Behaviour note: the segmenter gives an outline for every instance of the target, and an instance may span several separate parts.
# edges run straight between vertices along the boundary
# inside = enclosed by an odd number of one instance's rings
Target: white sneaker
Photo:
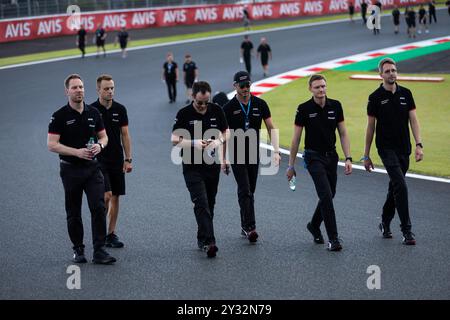
[[[429,30],[424,31],[427,33],[429,33]]]
[[[422,33],[421,30],[418,30],[418,34],[421,34]]]

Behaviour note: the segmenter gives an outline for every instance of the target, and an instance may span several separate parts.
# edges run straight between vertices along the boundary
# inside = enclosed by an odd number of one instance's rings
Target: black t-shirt
[[[183,65],[183,71],[186,72],[186,81],[189,82],[193,82],[195,79],[195,71],[197,68],[196,63],[193,61],[189,62],[191,63],[186,63],[186,61]]]
[[[165,77],[166,79],[175,80],[176,78],[176,74],[177,64],[176,62],[172,62],[172,63],[165,62],[163,66]]]
[[[80,29],[77,34],[78,35],[78,39],[79,45],[84,45],[85,43],[86,35],[87,33],[85,29]]]
[[[269,45],[268,44],[262,45],[264,44],[260,44],[257,50],[261,55],[261,59],[264,60],[268,60],[269,52],[271,52],[271,49]]]
[[[120,44],[126,44],[128,40],[128,38],[129,36],[127,31],[119,31],[117,35],[117,36],[119,40]]]
[[[241,105],[235,95],[223,108],[230,130],[232,130],[229,142],[231,147],[229,151],[233,153],[230,159],[234,164],[243,162],[236,160],[243,159],[244,155],[245,155],[245,163],[253,162],[249,155],[251,151],[253,156],[256,150],[256,159],[259,163],[259,152],[260,130],[262,121],[271,117],[271,113],[267,104],[264,100],[252,95],[247,105]],[[256,134],[256,145],[250,145],[251,139],[246,137],[245,140],[240,139],[241,135],[236,133],[237,129],[242,129],[246,134]],[[246,120],[248,123],[248,129],[246,130]],[[242,154],[243,150],[246,154]],[[237,131],[242,133],[242,130]],[[245,141],[244,145],[241,144]],[[252,129],[251,131],[247,130]]]
[[[121,140],[121,131],[122,127],[128,126],[128,117],[126,108],[121,104],[113,100],[112,106],[108,109],[101,104],[98,99],[90,105],[97,109],[101,114],[108,138],[108,143],[104,150],[98,155],[98,160],[109,165],[122,166],[124,158],[123,153],[123,148]]]
[[[197,139],[205,140],[210,139],[217,139],[222,131],[223,134],[227,129],[228,125],[225,116],[221,107],[213,103],[208,103],[207,112],[203,115],[196,111],[192,103],[179,110],[176,116],[172,131],[176,135],[190,140]],[[211,166],[205,162],[203,153],[208,151],[199,150],[191,147],[189,151],[182,152],[183,158],[183,168],[186,169],[202,168]],[[220,164],[217,154],[215,156],[217,160],[212,166],[213,167],[219,166]],[[201,163],[197,163],[197,159],[202,159]],[[204,133],[208,131],[206,136]]]
[[[400,12],[399,9],[395,9],[392,11],[392,15],[394,19],[394,21],[399,21],[400,16]]]
[[[361,4],[361,11],[364,15],[365,14],[367,13],[367,9],[368,7],[367,2],[366,4],[365,2]]]
[[[241,49],[243,49],[243,54],[244,58],[250,58],[251,54],[251,50],[255,47],[253,47],[253,43],[250,41],[243,41],[241,45]]]
[[[407,20],[408,18],[409,22],[413,23],[411,22],[415,22],[416,18],[416,12],[412,9],[410,9],[407,14]]]
[[[370,95],[367,107],[367,114],[376,118],[376,145],[378,149],[389,149],[394,150],[402,154],[411,154],[411,149],[409,126],[409,111],[414,110],[416,107],[411,91],[408,89],[398,85],[395,93],[385,90],[382,83],[379,88]]]
[[[425,17],[426,13],[426,10],[424,8],[420,8],[422,9],[419,9],[419,19],[421,20]]]
[[[94,108],[86,104],[85,104],[81,114],[72,108],[67,104],[55,112],[52,116],[49,125],[48,133],[60,135],[60,143],[66,146],[79,149],[80,148],[84,148],[92,136],[97,143],[97,133],[105,130],[104,125],[99,112]],[[90,160],[85,160],[74,156],[59,155],[60,159],[76,164],[86,163]]]
[[[95,33],[97,41],[101,41],[105,40],[103,38],[105,34],[105,30],[102,28],[98,28],[100,29],[96,29]]]
[[[323,108],[315,102],[313,98],[303,103],[298,106],[294,124],[305,128],[305,150],[313,150],[319,152],[327,152],[335,150],[336,140],[336,136],[335,132],[339,122],[344,121],[344,116],[342,106],[340,102],[327,97],[325,105]]]

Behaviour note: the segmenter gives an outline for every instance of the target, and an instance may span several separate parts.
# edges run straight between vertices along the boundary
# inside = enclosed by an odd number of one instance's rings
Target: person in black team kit
[[[122,27],[120,31],[118,32],[115,43],[119,42],[121,50],[122,50],[122,58],[126,58],[127,54],[126,50],[127,48],[128,43],[130,39],[128,32],[127,32],[125,27]]]
[[[353,18],[355,9],[355,7],[353,3],[354,2],[349,2],[348,6],[350,21],[353,22],[354,22]]]
[[[307,224],[307,229],[313,235],[315,243],[323,244],[324,240],[320,230],[320,224],[324,222],[329,241],[327,249],[331,251],[340,251],[342,246],[338,238],[338,234],[333,199],[336,192],[338,155],[335,148],[336,140],[336,129],[338,130],[342,147],[345,157],[345,167],[344,174],[349,175],[352,171],[352,159],[350,155],[350,143],[344,121],[343,109],[339,101],[331,99],[326,96],[327,85],[326,80],[322,75],[317,74],[310,77],[309,82],[309,89],[313,95],[311,99],[299,105],[296,113],[294,131],[290,151],[289,166],[287,170],[287,177],[289,181],[296,175],[294,167],[303,129],[305,127],[305,137],[304,160],[307,169],[313,180],[319,200],[310,223]]]
[[[409,123],[416,143],[415,154],[416,162],[423,160],[423,147],[420,134],[420,128],[416,113],[416,106],[410,90],[397,84],[397,70],[395,61],[389,58],[385,58],[379,62],[379,71],[384,83],[370,95],[367,107],[368,121],[365,140],[365,149],[363,158],[365,168],[369,173],[374,167],[370,155],[370,150],[374,135],[376,131],[376,148],[390,178],[387,197],[382,210],[382,221],[379,226],[384,238],[392,238],[390,224],[397,210],[401,223],[400,227],[403,234],[403,244],[410,245],[415,245],[416,241],[411,230],[411,225],[408,202],[408,193],[405,176],[409,166],[409,158],[411,150]]]
[[[416,38],[416,13],[413,7],[406,7],[405,12],[406,19],[407,23],[408,37],[411,38]]]
[[[96,57],[98,58],[99,57],[100,49],[101,47],[103,51],[103,56],[106,57],[105,41],[107,36],[107,34],[105,30],[100,23],[99,23],[95,32],[95,41],[97,48],[97,53]]]
[[[80,50],[82,54],[81,58],[84,58],[85,54],[86,39],[86,35],[87,33],[83,25],[81,25],[80,28],[77,33],[77,39],[76,44]]]
[[[241,45],[241,58],[245,64],[245,67],[248,73],[251,74],[251,58],[253,54],[253,48],[254,48],[253,44],[250,40],[248,35],[244,35],[244,40]]]
[[[74,263],[87,263],[84,253],[82,211],[81,212],[83,190],[86,194],[91,215],[92,236],[94,249],[93,263],[110,264],[117,260],[104,251],[106,230],[106,221],[104,197],[104,180],[96,157],[106,147],[108,140],[100,114],[96,109],[84,103],[84,87],[80,75],[72,74],[65,79],[65,92],[68,98],[68,103],[53,114],[49,125],[47,143],[48,149],[52,152],[58,153],[60,158],[60,174],[64,188],[68,233],[73,246],[74,254],[73,259]]]
[[[174,59],[173,54],[169,52],[166,57],[166,61],[163,66],[162,75],[162,81],[166,83],[168,91],[169,99],[169,103],[173,103],[176,102],[176,98],[177,92],[176,86],[178,79],[178,70],[177,63],[172,59]]]
[[[114,82],[111,76],[106,74],[97,77],[97,87],[98,99],[90,105],[100,111],[105,127],[108,138],[108,145],[98,157],[105,182],[105,201],[107,210],[108,224],[108,230],[106,238],[106,247],[120,248],[125,245],[119,239],[115,232],[119,211],[119,197],[125,194],[125,173],[132,172],[131,142],[131,138],[128,128],[128,120],[127,111],[125,107],[113,99],[115,87]]]
[[[366,18],[368,6],[366,2],[364,1],[366,0],[362,0],[361,5],[361,14],[363,21],[364,26],[367,22],[367,18]]]
[[[431,25],[433,18],[434,20],[434,22],[437,23],[436,12],[435,2],[436,1],[433,0],[429,1],[428,6],[429,22]],[[450,14],[450,9],[449,12]]]
[[[264,76],[265,78],[268,74],[268,63],[269,59],[272,60],[272,52],[270,47],[265,37],[261,37],[261,42],[257,49],[257,56],[258,58],[260,54],[261,56],[261,64],[263,68]]]
[[[428,27],[427,24],[427,13],[423,5],[421,4],[419,8],[418,15],[419,13],[419,27],[418,32],[420,35],[423,31],[423,29],[425,29],[425,33],[429,33]]]
[[[173,127],[171,141],[173,145],[182,148],[183,166],[183,173],[186,185],[189,191],[191,199],[194,205],[194,211],[198,227],[197,236],[197,242],[199,249],[206,251],[207,257],[211,258],[215,257],[218,250],[214,233],[213,223],[215,200],[218,187],[221,165],[216,156],[216,151],[221,152],[219,146],[224,143],[227,136],[228,126],[223,112],[220,106],[210,103],[211,89],[207,82],[200,81],[193,84],[192,102],[177,113]]]
[[[250,90],[251,82],[250,75],[244,71],[239,71],[234,76],[234,87],[236,91],[236,95],[223,107],[229,126],[232,131],[230,138],[229,148],[231,165],[237,185],[238,202],[240,207],[241,227],[241,235],[245,236],[251,244],[255,242],[259,236],[256,230],[254,199],[258,174],[260,157],[259,152],[259,134],[262,121],[264,121],[274,149],[274,165],[279,166],[280,158],[278,139],[278,133],[273,124],[269,107],[265,101],[255,96],[251,95]]]
[[[190,99],[192,96],[192,87],[195,81],[198,81],[199,72],[196,64],[192,59],[191,55],[186,53],[185,57],[185,61],[183,65],[183,76],[184,82],[186,86],[186,93],[187,97],[186,104],[190,103]]]
[[[395,6],[392,12],[392,15],[394,27],[394,33],[397,34],[399,33],[400,15],[400,10],[399,12],[398,6]]]

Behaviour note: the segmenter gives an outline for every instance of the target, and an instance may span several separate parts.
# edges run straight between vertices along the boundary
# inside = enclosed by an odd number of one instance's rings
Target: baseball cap
[[[238,83],[251,81],[249,73],[245,71],[240,71],[235,74],[233,80],[234,78],[234,83]]]

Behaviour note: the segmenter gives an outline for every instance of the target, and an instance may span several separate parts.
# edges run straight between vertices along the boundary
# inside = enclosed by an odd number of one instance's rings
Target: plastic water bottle
[[[90,149],[94,146],[95,142],[94,137],[91,137],[87,144],[86,145],[87,149]]]
[[[289,182],[289,188],[293,191],[295,191],[296,187],[296,176],[294,175]]]

